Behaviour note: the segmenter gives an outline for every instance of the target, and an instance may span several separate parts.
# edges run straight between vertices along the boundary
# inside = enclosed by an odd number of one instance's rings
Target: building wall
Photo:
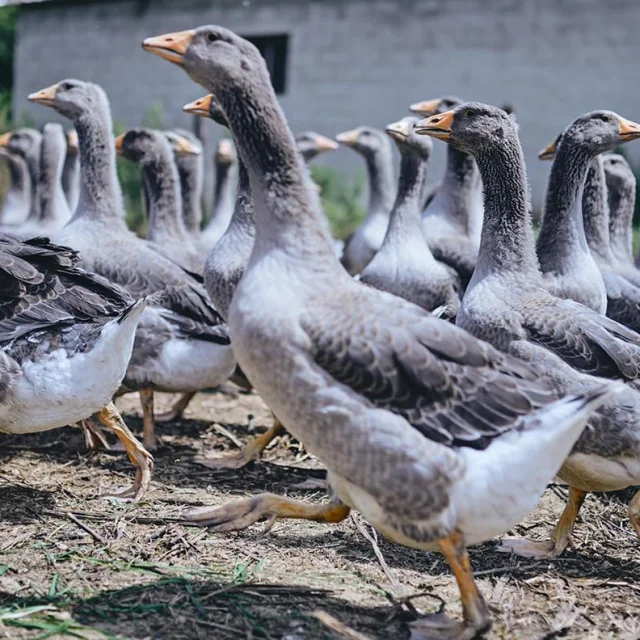
[[[161,101],[168,124],[190,126],[180,106],[205,93],[180,70],[139,49],[143,37],[209,23],[219,23],[248,36],[289,32],[288,90],[281,100],[294,131],[310,128],[331,135],[359,124],[381,126],[405,114],[409,102],[449,94],[500,105],[506,101],[515,104],[536,205],[542,201],[548,168],[536,159],[537,150],[551,141],[570,120],[589,109],[609,108],[640,121],[640,93],[636,66],[640,58],[640,8],[636,0],[402,0],[180,0],[72,2],[23,6],[20,19],[16,63],[16,113],[27,112],[40,123],[52,117],[50,111],[26,102],[25,95],[68,76],[100,82],[111,98],[114,118],[131,125],[139,124],[147,105]],[[343,149],[323,160],[341,169],[358,170],[362,166],[353,152]],[[437,142],[432,177],[437,178],[441,171],[443,144]],[[214,125],[209,123],[211,137],[220,135]]]

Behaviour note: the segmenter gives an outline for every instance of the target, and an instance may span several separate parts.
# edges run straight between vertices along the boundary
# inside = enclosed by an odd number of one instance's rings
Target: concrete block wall
[[[640,120],[640,96],[636,67],[640,57],[640,6],[636,0],[453,0],[184,0],[178,3],[171,0],[116,0],[99,2],[53,2],[22,7],[16,61],[15,113],[25,110],[40,123],[51,118],[51,111],[26,103],[26,94],[68,76],[100,82],[109,94],[115,119],[130,125],[138,125],[147,106],[160,101],[169,125],[190,126],[180,106],[204,93],[182,71],[140,50],[140,43],[146,36],[215,22],[247,35],[289,34],[288,87],[281,100],[294,131],[312,128],[329,135],[360,124],[381,126],[405,114],[407,105],[416,100],[447,94],[498,104],[508,101],[516,106],[535,205],[542,203],[548,167],[536,159],[536,151],[550,141],[574,117],[593,108],[610,108],[629,118]],[[354,153],[343,149],[322,160],[343,170],[357,171],[363,167]],[[437,143],[431,178],[440,176],[444,145]],[[209,123],[205,129],[212,138],[218,138],[219,130]]]

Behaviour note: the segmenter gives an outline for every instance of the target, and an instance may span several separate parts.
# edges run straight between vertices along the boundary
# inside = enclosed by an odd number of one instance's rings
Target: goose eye
[[[471,109],[467,109],[465,112],[465,116],[470,117],[474,115],[475,115],[475,111]]]
[[[62,90],[67,91],[71,89],[72,87],[72,85],[70,83],[66,82],[61,85]]]
[[[212,43],[216,41],[217,40],[217,36],[213,33],[209,33],[208,32],[207,37],[208,42]]]
[[[604,114],[601,116],[601,120],[604,122],[609,122],[611,118],[608,115]]]

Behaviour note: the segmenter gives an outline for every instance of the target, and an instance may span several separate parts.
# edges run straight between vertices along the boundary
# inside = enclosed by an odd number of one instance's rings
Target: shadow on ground
[[[88,599],[59,602],[43,599],[23,598],[0,592],[0,607],[26,608],[53,604],[69,612],[75,625],[133,639],[145,638],[183,640],[201,638],[215,638],[221,640],[235,640],[239,638],[307,638],[332,640],[337,637],[312,614],[318,611],[326,613],[348,626],[356,629],[374,639],[389,639],[406,640],[409,636],[408,623],[413,617],[398,605],[369,608],[349,605],[329,592],[291,585],[235,584],[170,577],[148,584],[107,591]],[[32,628],[52,615],[45,611],[30,619],[17,619],[12,626]]]

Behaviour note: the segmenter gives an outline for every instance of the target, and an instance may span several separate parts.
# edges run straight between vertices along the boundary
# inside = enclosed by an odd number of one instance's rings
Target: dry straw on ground
[[[256,395],[200,394],[182,422],[158,427],[165,445],[158,453],[154,486],[143,504],[122,506],[96,497],[130,483],[133,471],[122,452],[86,453],[79,430],[66,429],[25,437],[0,436],[0,638],[120,638],[325,640],[335,638],[408,640],[414,616],[438,610],[442,603],[453,613],[459,614],[457,589],[448,567],[439,555],[406,549],[373,536],[370,528],[352,517],[339,525],[278,521],[268,534],[260,525],[240,533],[217,535],[170,521],[187,507],[221,503],[236,496],[269,490],[315,501],[326,500],[326,492],[292,489],[310,476],[322,477],[321,467],[287,436],[278,440],[261,461],[239,471],[213,471],[193,463],[193,457],[235,448],[229,435],[244,441],[249,413],[259,429],[271,423],[269,413]],[[492,542],[470,550],[480,588],[491,605],[495,621],[489,638],[633,640],[640,638],[640,563],[637,540],[627,520],[625,503],[618,497],[589,496],[577,528],[578,549],[555,561],[525,560],[497,553]],[[540,506],[514,533],[543,537],[561,511],[563,488],[549,489]],[[130,426],[139,429],[137,400],[132,396],[120,400]],[[160,403],[160,410],[173,399],[166,395]],[[224,428],[212,428],[212,420]]]

